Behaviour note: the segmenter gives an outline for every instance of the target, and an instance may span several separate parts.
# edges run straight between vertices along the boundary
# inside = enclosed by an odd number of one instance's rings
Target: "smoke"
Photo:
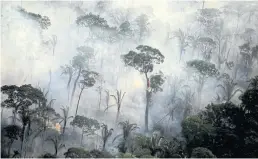
[[[137,123],[143,130],[145,106],[145,77],[132,68],[126,68],[121,60],[120,55],[128,53],[129,50],[134,50],[140,44],[148,45],[159,50],[165,57],[164,63],[154,67],[154,73],[161,70],[167,77],[177,77],[184,80],[182,85],[177,85],[177,90],[180,97],[183,85],[187,85],[194,91],[195,87],[194,81],[189,80],[189,75],[185,69],[185,64],[187,60],[195,59],[195,55],[190,54],[191,50],[187,50],[181,61],[179,61],[179,43],[176,38],[168,40],[166,38],[168,34],[181,28],[185,30],[190,29],[188,25],[189,21],[194,21],[194,14],[197,9],[201,9],[203,3],[188,1],[179,1],[154,0],[148,1],[140,0],[123,0],[107,3],[108,7],[104,12],[96,11],[96,1],[72,2],[28,2],[2,2],[2,23],[1,27],[2,33],[1,64],[1,85],[14,85],[31,84],[36,87],[47,88],[49,81],[49,72],[51,69],[51,83],[49,99],[56,99],[54,106],[55,110],[59,113],[62,106],[70,106],[70,115],[74,115],[79,92],[80,91],[76,91],[72,105],[69,105],[67,88],[66,88],[68,77],[62,76],[60,66],[68,64],[77,53],[76,48],[80,46],[89,46],[94,48],[95,55],[95,60],[90,63],[91,69],[100,73],[105,81],[103,86],[105,90],[109,90],[111,94],[115,94],[116,89],[126,92],[121,109],[121,120],[130,120],[130,123]],[[141,14],[147,14],[150,20],[149,29],[151,33],[149,37],[140,43],[134,42],[121,42],[111,45],[100,40],[92,41],[87,39],[89,33],[89,29],[77,26],[75,21],[80,14],[93,12],[100,15],[107,20],[109,25],[119,27],[113,16],[120,16],[121,19],[125,18],[128,10],[132,12],[127,18],[132,21]],[[116,114],[116,107],[112,107],[106,113],[102,112],[105,108],[105,94],[103,91],[101,111],[98,111],[98,101],[99,95],[95,88],[101,83],[97,83],[93,88],[85,89],[80,102],[78,114],[93,118],[109,125],[109,127],[117,127],[114,123]],[[153,101],[150,114],[150,124],[155,123],[168,113],[165,106],[170,98],[172,81],[166,81],[163,85],[163,91],[153,94]],[[42,29],[36,21],[23,17],[18,10],[22,6],[26,11],[50,17],[51,25],[48,29]],[[208,84],[204,87],[201,106],[193,105],[201,109],[213,100],[214,94],[214,87],[217,81],[212,80],[208,80]],[[175,110],[175,120],[170,124],[173,128],[173,135],[180,133],[181,128],[180,123],[182,119],[179,111]],[[225,2],[212,1],[205,2],[205,7],[220,8]],[[53,36],[56,36],[55,52],[53,56],[53,46],[51,43]],[[110,106],[116,102],[111,97]],[[228,21],[230,27],[235,22]]]

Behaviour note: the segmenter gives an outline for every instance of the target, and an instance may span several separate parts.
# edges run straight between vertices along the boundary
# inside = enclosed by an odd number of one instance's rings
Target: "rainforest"
[[[1,1],[1,158],[8,158],[258,158],[258,1],[248,1],[191,0],[187,1],[153,0],[128,0],[106,1],[89,0],[91,1]]]

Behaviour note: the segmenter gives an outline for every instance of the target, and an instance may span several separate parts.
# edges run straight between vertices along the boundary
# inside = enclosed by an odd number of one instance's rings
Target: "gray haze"
[[[166,114],[167,110],[164,106],[169,98],[176,77],[180,80],[184,80],[181,86],[177,84],[179,90],[182,85],[189,85],[194,92],[196,88],[195,82],[191,80],[185,66],[187,61],[197,58],[197,54],[191,54],[191,49],[187,50],[179,63],[179,50],[177,37],[167,41],[166,37],[168,33],[176,31],[180,28],[185,31],[199,30],[193,24],[195,20],[193,15],[197,10],[202,8],[202,1],[177,1],[155,0],[150,1],[136,0],[121,0],[110,3],[106,10],[101,12],[96,9],[96,1],[72,2],[74,1],[60,2],[53,2],[49,1],[45,2],[2,2],[1,11],[1,85],[15,85],[32,84],[33,86],[47,89],[50,77],[49,72],[51,69],[51,81],[49,99],[53,98],[56,99],[54,106],[55,110],[60,113],[61,106],[70,106],[70,115],[74,115],[79,92],[79,88],[75,93],[74,99],[72,105],[69,104],[68,97],[68,92],[66,87],[68,78],[67,76],[61,76],[61,71],[60,66],[67,64],[77,53],[76,48],[82,46],[89,46],[94,48],[95,55],[95,59],[90,61],[90,68],[102,75],[105,81],[104,88],[109,90],[113,95],[116,89],[126,92],[121,109],[121,120],[129,119],[133,123],[137,123],[143,130],[144,124],[145,98],[145,91],[146,87],[144,75],[141,74],[133,68],[126,67],[119,56],[127,53],[131,50],[134,50],[139,44],[148,45],[158,49],[165,57],[164,63],[155,67],[154,72],[162,71],[166,77],[166,82],[162,85],[163,91],[153,95],[153,102],[150,114],[150,126],[159,120]],[[118,27],[125,17],[127,10],[129,13],[128,19],[132,21],[138,16],[143,13],[149,16],[150,23],[149,27],[150,31],[150,36],[139,43],[131,41],[122,41],[111,44],[98,40],[94,41],[88,40],[89,30],[85,28],[77,26],[76,21],[77,17],[85,13],[91,12],[97,14],[106,19],[109,25]],[[98,82],[95,86],[84,90],[80,104],[78,114],[94,118],[109,125],[115,127],[114,123],[116,114],[116,108],[110,108],[107,113],[98,112],[98,93],[96,89],[99,84]],[[35,21],[24,18],[17,10],[20,6],[30,12],[50,17],[51,25],[48,29],[41,29]],[[211,79],[205,84],[202,96],[202,102],[200,106],[193,105],[197,111],[203,108],[209,103],[213,101],[215,96],[217,81]],[[181,129],[180,122],[182,118],[175,115],[175,119],[172,123],[173,130],[173,135],[179,134]],[[208,1],[204,3],[206,8],[219,8],[227,3],[220,1]],[[226,27],[233,33],[236,28],[236,18],[228,18],[226,21]],[[238,28],[251,27],[257,30],[258,24],[257,19],[255,24],[247,24],[243,22],[238,23]],[[52,53],[53,48],[50,42],[53,34],[57,37],[57,43],[55,49],[55,54]],[[237,51],[232,50],[230,56],[233,62],[235,60]],[[101,110],[105,110],[105,98],[103,92]],[[251,76],[257,75],[257,65],[254,67]],[[243,43],[241,42],[236,42],[235,50]],[[121,21],[115,19],[119,14]],[[6,118],[11,115],[6,113],[4,117]],[[101,69],[101,60],[103,60],[103,66]],[[238,102],[237,96],[233,101]],[[109,103],[114,104],[113,99]],[[212,62],[217,63],[213,58]]]

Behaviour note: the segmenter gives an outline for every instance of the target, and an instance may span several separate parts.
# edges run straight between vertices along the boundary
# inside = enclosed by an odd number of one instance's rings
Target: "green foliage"
[[[135,146],[141,148],[139,149],[149,148],[151,143],[151,142],[150,138],[145,136],[141,134],[137,134],[134,138]]]
[[[234,97],[237,92],[242,92],[242,90],[234,88],[237,86],[237,83],[233,81],[235,80],[229,78],[230,79],[224,79],[223,81],[223,85],[219,84],[217,87],[221,88],[223,91],[223,96],[224,94],[223,99],[227,102],[228,102]]]
[[[130,140],[128,140],[132,132],[136,130],[138,128],[137,125],[138,124],[130,124],[129,121],[124,121],[126,122],[119,122],[118,126],[119,124],[122,128],[123,133],[119,135],[116,136],[113,140],[113,142],[117,139],[122,136],[122,142],[121,140],[118,146],[119,151],[125,153],[128,147],[128,141]]]
[[[44,154],[38,157],[41,158],[56,158],[56,156],[49,153],[45,153],[47,154]]]
[[[100,151],[95,149],[91,151],[90,150],[90,154],[91,158],[113,158],[113,156],[109,153],[106,151]]]
[[[84,148],[79,148],[71,147],[73,148],[69,148],[64,154],[66,158],[89,158],[91,157],[89,152],[83,149]]]
[[[109,131],[108,128],[108,126],[106,124],[102,124],[101,126],[102,130],[101,132],[103,143],[103,150],[105,150],[105,146],[107,141],[112,134],[113,130],[113,129],[112,127]]]
[[[254,77],[250,82],[250,84],[246,91],[239,98],[243,101],[239,107],[232,103],[214,104],[207,105],[206,110],[201,112],[197,115],[186,118],[182,123],[182,132],[187,142],[187,148],[189,154],[192,149],[198,147],[204,147],[209,149],[218,157],[255,157],[258,153],[256,147],[258,139],[257,134],[258,134],[257,123],[257,115],[258,109],[256,109],[257,102],[258,88],[258,77]],[[202,151],[199,149],[194,157],[198,157]],[[210,153],[203,153],[206,155]],[[199,157],[205,157],[204,155]]]
[[[130,51],[128,54],[122,55],[122,58],[125,64],[125,65],[133,67],[137,70],[142,73],[146,73],[154,71],[153,70],[154,64],[159,64],[164,62],[164,57],[158,49],[153,48],[149,46],[143,45],[139,45],[136,49],[140,52]]]
[[[83,85],[83,87],[91,87],[95,85],[96,81],[99,76],[99,75],[98,73],[93,71],[89,71],[83,70],[82,72],[83,80],[79,81],[81,82],[79,83]]]
[[[191,158],[216,158],[215,154],[214,156],[213,154],[209,149],[201,147],[196,147],[198,148],[194,148],[191,155]]]
[[[185,149],[185,143],[174,137],[170,138],[164,138],[161,143],[160,146],[160,151],[158,155],[159,157],[170,158],[180,158],[184,157]],[[175,157],[178,156],[180,157]]]
[[[164,90],[160,87],[165,81],[164,79],[165,79],[164,75],[161,71],[158,73],[150,76],[150,87],[152,88],[152,92],[157,93],[155,92],[162,91]]]
[[[133,153],[135,157],[142,158],[146,158],[143,156],[151,156],[152,158],[150,149],[144,148],[143,149],[137,148]]]
[[[105,151],[103,152],[95,149],[91,151],[90,152],[83,149],[84,148],[79,148],[71,147],[73,148],[69,148],[64,154],[66,158],[112,158],[113,156],[107,152]]]
[[[212,64],[212,63],[201,60],[191,60],[193,61],[188,61],[187,64],[188,67],[192,68],[197,71],[200,75],[207,77],[211,76],[215,76],[219,75],[219,71],[216,69],[215,64]]]
[[[94,131],[97,131],[95,130],[100,129],[100,125],[98,121],[94,119],[89,118],[82,116],[79,115],[75,116],[74,120],[70,123],[72,126],[76,126],[82,129],[84,129],[85,132],[90,133],[94,133]]]
[[[11,140],[18,140],[21,135],[21,131],[22,131],[21,127],[20,127],[16,125],[9,125],[3,128],[3,132],[2,132],[4,136],[10,139]]]
[[[118,34],[125,36],[131,36],[132,35],[132,31],[130,22],[128,21],[123,22],[119,27],[119,30]]]
[[[133,155],[130,153],[120,153],[119,156],[119,158],[135,158],[134,155]]]
[[[15,85],[5,85],[1,87],[1,92],[4,94],[8,95],[8,98],[1,103],[2,108],[3,107],[12,108],[18,109],[22,107],[28,107],[32,105],[32,104],[45,103],[46,101],[43,92],[38,89],[35,88],[30,85],[23,85],[19,87]]]
[[[31,12],[27,12],[25,9],[21,8],[18,10],[22,15],[23,15],[28,18],[33,20],[37,21],[42,29],[48,29],[49,26],[51,26],[51,22],[49,18],[50,17],[44,16],[39,15],[41,14],[36,14]]]
[[[200,116],[196,116],[198,115],[194,116],[188,117],[182,121],[182,132],[187,142],[188,146],[189,149],[200,146],[210,146],[211,139],[212,135],[213,137],[214,129],[211,124],[200,118]]]
[[[76,21],[77,25],[87,27],[91,27],[89,28],[94,27],[107,28],[109,27],[106,20],[98,15],[95,15],[91,13],[78,17]]]
[[[258,112],[258,76],[255,76],[254,78],[250,80],[250,84],[248,88],[242,95],[241,97],[240,95],[240,99],[242,100],[242,105],[245,109],[246,110],[250,113],[254,113]]]

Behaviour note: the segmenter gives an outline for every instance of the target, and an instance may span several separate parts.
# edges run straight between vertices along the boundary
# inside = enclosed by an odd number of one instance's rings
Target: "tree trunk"
[[[198,104],[197,102],[199,109],[201,104],[202,99],[201,99],[203,87],[204,87],[204,77],[199,77],[199,79],[198,83],[199,81],[198,85],[199,83],[197,91],[198,97],[197,96],[198,100],[197,98],[198,102]]]
[[[80,92],[77,104],[75,116],[73,117],[76,117],[77,113],[80,100],[82,93],[84,89],[84,86],[82,86],[82,88]]]
[[[10,157],[10,153],[12,145],[14,141],[15,140],[11,140],[9,144],[8,151],[8,157]]]
[[[117,123],[120,113],[120,106],[118,106],[118,108],[116,116],[116,121],[115,122]]]
[[[16,110],[13,110],[13,123],[15,126],[16,122]]]
[[[146,80],[147,82],[146,87],[147,85],[146,96],[146,102],[145,117],[145,132],[148,132],[148,120],[149,110],[150,96],[151,95],[150,92],[148,92],[149,83],[148,85],[149,81],[149,79],[147,75],[147,73],[145,73]]]
[[[76,89],[77,83],[79,79],[81,72],[82,68],[80,68],[78,72],[78,74],[74,82],[74,86],[72,92],[70,105],[72,105],[73,99],[74,94]]]
[[[99,102],[98,107],[99,105],[99,111],[100,109],[101,102],[102,96],[102,91],[100,90]]]
[[[105,150],[106,140],[103,140],[103,146],[102,151],[104,151]]]
[[[67,119],[65,119],[64,122],[63,130],[62,134],[64,135],[66,126],[67,122],[66,124],[67,120],[66,122]]]
[[[21,141],[21,152],[22,154],[23,145],[25,132],[26,125],[23,125],[22,128]]]
[[[1,107],[1,119],[3,122],[3,115],[4,107]]]
[[[72,79],[72,75],[70,73],[69,78],[67,85],[67,89],[71,88],[70,87],[70,84]]]
[[[82,147],[83,141],[83,130],[82,128],[81,140],[81,143],[80,143]]]
[[[55,148],[55,156],[57,156],[58,149],[58,145],[56,145]]]

